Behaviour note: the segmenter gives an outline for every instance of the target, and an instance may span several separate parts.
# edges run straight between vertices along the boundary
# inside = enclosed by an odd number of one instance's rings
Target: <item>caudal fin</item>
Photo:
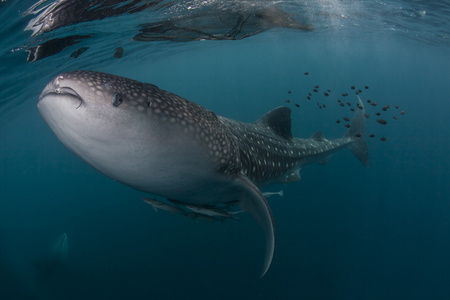
[[[365,139],[365,112],[363,103],[358,95],[358,100],[356,112],[353,120],[350,125],[350,127],[344,136],[350,138],[354,141],[350,143],[349,142],[348,147],[352,152],[357,159],[366,167],[368,166],[369,162],[369,155],[367,145]]]

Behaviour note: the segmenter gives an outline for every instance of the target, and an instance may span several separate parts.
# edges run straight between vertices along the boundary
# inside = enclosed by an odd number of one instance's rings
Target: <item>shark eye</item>
[[[115,93],[112,98],[112,105],[115,107],[117,107],[121,105],[123,101],[123,97],[118,93]]]

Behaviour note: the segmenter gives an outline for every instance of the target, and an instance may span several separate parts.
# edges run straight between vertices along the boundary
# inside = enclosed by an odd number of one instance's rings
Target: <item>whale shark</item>
[[[102,173],[130,187],[180,203],[200,206],[233,203],[237,203],[241,210],[251,214],[263,230],[265,242],[265,254],[261,277],[265,275],[271,264],[275,247],[275,233],[273,216],[267,201],[260,189],[274,183],[287,183],[300,181],[300,169],[305,165],[316,162],[325,163],[332,153],[347,147],[364,166],[368,165],[369,157],[364,135],[365,126],[364,107],[360,99],[350,127],[343,137],[329,140],[319,132],[307,139],[293,137],[291,131],[291,110],[287,107],[278,107],[265,114],[254,123],[245,123],[220,116],[195,103],[153,85],[114,75],[92,71],[72,71],[58,75],[49,82],[41,93],[37,106],[42,117],[61,142],[84,161]]]

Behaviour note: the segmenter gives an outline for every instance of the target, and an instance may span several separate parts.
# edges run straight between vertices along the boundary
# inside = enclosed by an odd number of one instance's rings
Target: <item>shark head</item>
[[[198,176],[204,177],[229,163],[230,152],[228,144],[223,142],[226,138],[220,130],[213,130],[219,122],[215,114],[185,99],[160,89],[156,86],[109,74],[87,71],[74,71],[61,74],[49,82],[40,95],[38,106],[41,116],[64,145],[89,164],[109,177],[138,189],[162,196],[181,198],[174,189],[174,183],[180,190],[193,188],[192,181],[185,178],[196,178],[191,170],[198,170]]]

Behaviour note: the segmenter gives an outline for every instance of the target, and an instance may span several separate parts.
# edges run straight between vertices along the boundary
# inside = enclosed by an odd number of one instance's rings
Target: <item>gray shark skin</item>
[[[89,71],[73,71],[59,75],[49,82],[40,95],[38,106],[41,116],[63,144],[82,159],[103,174],[134,188],[183,203],[202,206],[237,201],[241,209],[250,213],[264,230],[266,249],[262,278],[269,268],[274,254],[275,236],[272,213],[265,198],[259,188],[272,183],[286,183],[300,180],[299,169],[305,165],[315,162],[325,162],[332,153],[348,147],[364,166],[368,165],[368,152],[364,137],[364,108],[360,99],[350,128],[342,138],[327,140],[319,132],[309,139],[294,138],[291,134],[290,108],[280,107],[269,112],[252,124],[240,122],[222,117],[188,100],[149,84],[109,74]]]

